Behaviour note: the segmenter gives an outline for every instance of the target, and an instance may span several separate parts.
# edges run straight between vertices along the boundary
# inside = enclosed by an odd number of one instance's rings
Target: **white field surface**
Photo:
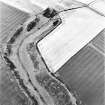
[[[67,13],[67,15],[68,16],[63,16],[66,15],[66,11],[65,14],[60,14],[60,15],[63,19],[63,21],[62,25],[61,25],[51,33],[48,35],[38,43],[38,47],[45,61],[51,72],[55,72],[63,65],[74,55],[90,41],[104,28],[105,28],[105,17],[101,16],[98,14],[94,12],[87,8],[82,8],[77,10],[71,14]],[[65,20],[64,18],[65,17]]]
[[[96,10],[103,14],[105,17],[105,0],[102,0],[98,1],[90,6],[91,7]]]
[[[27,13],[31,13],[30,14],[35,12],[36,13],[41,12],[39,11],[43,9],[42,8],[35,4],[33,4],[32,5],[31,0],[0,0],[0,2],[2,2],[16,8]]]
[[[53,32],[45,38],[40,42],[39,41],[38,47],[49,68],[52,72],[56,72],[63,64],[75,54],[91,40],[105,27],[105,17],[99,16],[101,15],[94,13],[96,12],[92,12],[92,9],[93,9],[101,13],[105,15],[105,4],[104,0],[96,0],[96,2],[94,2],[88,7],[93,8],[91,9],[85,9],[87,8],[80,9],[75,12],[73,10],[73,14],[72,12],[69,11],[67,15],[68,16],[64,16],[64,14],[60,14],[62,18],[67,17],[65,18],[67,19],[63,20],[63,24],[59,27]],[[38,5],[38,10],[40,6],[40,10],[44,9],[53,5],[53,6],[58,4],[59,7],[57,8],[69,8],[69,5],[71,8],[72,1],[74,1],[74,4],[77,5],[82,5],[82,3],[84,3],[87,4],[93,1],[93,0],[62,0],[61,4],[60,2],[59,4],[59,0],[19,0],[0,0],[1,1],[7,4],[17,8],[21,10],[26,12],[31,13],[35,12],[35,11],[39,12],[39,10],[37,11],[37,8],[33,5]],[[75,4],[75,1],[78,1],[77,4]],[[70,12],[70,15],[69,13]],[[68,15],[69,14],[69,17]]]

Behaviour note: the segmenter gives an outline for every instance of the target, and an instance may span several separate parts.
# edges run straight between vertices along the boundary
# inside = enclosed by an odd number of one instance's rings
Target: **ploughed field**
[[[76,54],[65,64],[56,72],[60,75],[59,77],[68,87],[72,86],[72,88],[76,90],[80,96],[81,99],[86,102],[87,105],[103,105],[104,103],[104,68],[105,50],[104,43],[105,33],[105,29],[104,29],[88,44]]]
[[[1,23],[0,38],[0,105],[86,105],[84,104],[90,105],[94,105],[103,104],[103,97],[104,83],[103,70],[104,68],[103,63],[104,57],[103,42],[103,38],[105,34],[103,30],[95,39],[82,49],[74,56],[62,67],[55,73],[51,73],[48,68],[45,62],[38,49],[37,44],[41,39],[47,35],[52,31],[58,26],[60,25],[62,21],[58,15],[53,18],[49,19],[48,11],[51,16],[50,11],[53,15],[57,12],[54,10],[50,10],[49,8],[42,12],[37,15],[36,14],[29,19],[30,15],[19,10],[2,3],[0,3],[1,15],[0,19]]]
[[[61,22],[59,16],[57,16],[49,22],[49,17],[47,17],[47,13],[45,16],[44,12],[27,20],[30,16],[28,14],[2,3],[0,3],[1,13],[1,20],[0,50],[0,78],[0,104],[3,105],[70,105],[74,104],[76,105],[77,101],[80,102],[76,98],[73,93],[68,90],[65,85],[61,82],[49,71],[39,53],[36,45],[38,40],[43,37],[57,27]],[[34,36],[33,34],[35,30],[36,34]],[[51,9],[47,9],[45,12],[50,10]],[[48,80],[45,79],[48,78]],[[43,14],[44,16],[41,15]],[[37,24],[38,21],[38,26]],[[39,30],[38,32],[36,31]]]

